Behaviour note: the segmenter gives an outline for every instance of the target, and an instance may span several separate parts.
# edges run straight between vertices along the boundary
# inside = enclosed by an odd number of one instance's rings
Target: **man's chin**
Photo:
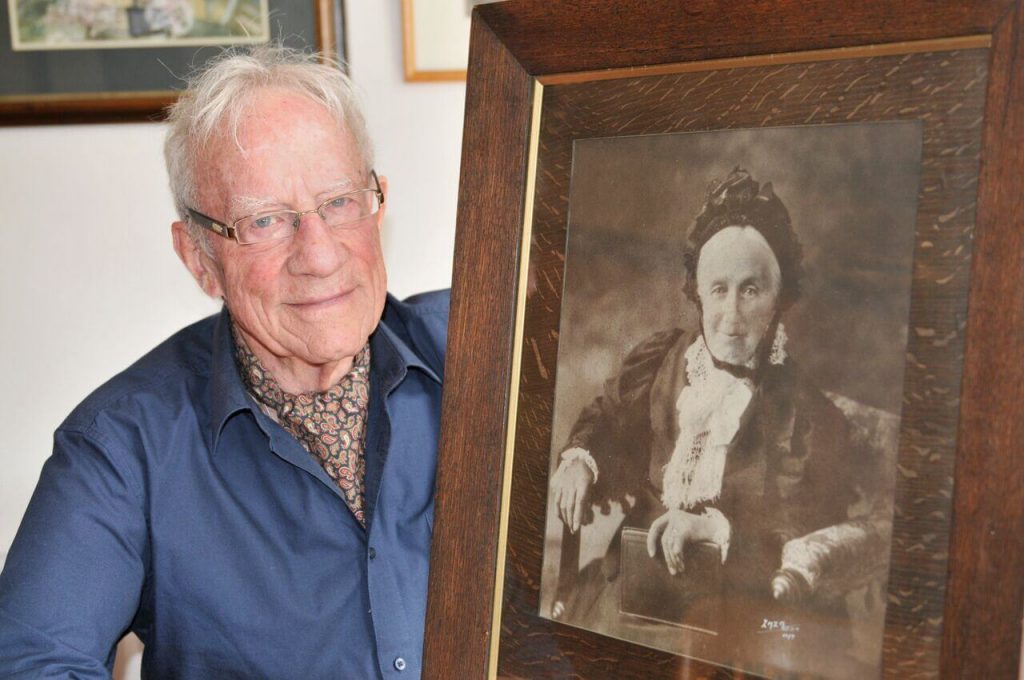
[[[312,343],[301,353],[296,356],[311,365],[322,366],[353,358],[366,344],[366,338],[361,341],[355,339],[340,343],[335,338],[333,342]]]

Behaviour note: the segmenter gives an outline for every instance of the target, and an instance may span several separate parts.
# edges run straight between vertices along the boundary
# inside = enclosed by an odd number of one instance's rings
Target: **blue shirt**
[[[358,524],[334,482],[296,440],[259,409],[245,391],[233,359],[229,317],[226,311],[182,330],[88,397],[55,432],[55,443],[0,577],[0,677],[109,677],[116,642],[130,629],[144,641],[143,675],[150,678],[406,678],[420,675],[448,294],[432,293],[401,302],[389,297],[382,322],[371,337],[371,395],[366,447],[367,531]]]

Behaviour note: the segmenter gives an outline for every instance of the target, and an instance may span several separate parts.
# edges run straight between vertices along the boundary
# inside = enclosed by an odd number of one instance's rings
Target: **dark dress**
[[[779,364],[767,364],[753,377],[753,394],[727,451],[721,494],[716,500],[683,509],[697,514],[712,506],[728,519],[732,531],[725,560],[715,547],[687,545],[685,573],[674,579],[667,574],[661,554],[652,559],[635,546],[637,535],[622,528],[645,531],[666,509],[661,500],[664,469],[671,459],[679,433],[676,399],[688,384],[686,352],[696,337],[679,329],[656,334],[636,347],[626,358],[619,373],[607,382],[603,393],[581,412],[566,446],[589,450],[600,472],[591,497],[600,508],[619,501],[626,516],[604,557],[585,566],[567,603],[565,620],[595,630],[617,625],[607,620],[619,616],[628,627],[648,617],[696,630],[691,654],[707,659],[719,652],[761,659],[774,656],[787,626],[786,654],[798,649],[820,647],[823,634],[832,649],[848,645],[848,619],[841,591],[822,587],[795,606],[782,605],[771,597],[771,582],[780,571],[783,544],[823,528],[854,521],[849,510],[871,483],[874,465],[852,441],[849,422],[836,405],[806,379],[790,358]]]

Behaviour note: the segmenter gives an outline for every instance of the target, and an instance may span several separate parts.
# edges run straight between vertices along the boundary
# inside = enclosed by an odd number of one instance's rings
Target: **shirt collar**
[[[210,393],[210,402],[211,406],[208,433],[210,449],[215,451],[223,425],[233,414],[254,408],[254,403],[248,396],[239,374],[233,353],[232,322],[226,306],[222,306],[214,331],[211,364]]]
[[[208,431],[208,443],[212,450],[216,450],[221,432],[227,420],[240,411],[257,409],[255,403],[248,395],[236,366],[231,330],[232,322],[227,307],[223,306],[215,326],[213,344],[210,386],[210,419]],[[441,379],[388,321],[383,318],[370,338],[371,348],[371,380],[381,379],[384,396],[389,394],[405,377],[409,369],[417,369],[440,385]],[[395,303],[389,294],[388,305]],[[385,310],[384,318],[389,317]]]
[[[414,350],[383,318],[371,338],[371,352],[384,351],[387,356],[382,358],[389,356],[404,369],[415,368],[422,371],[436,383],[441,384],[441,379],[437,374]],[[402,370],[403,378],[406,371]],[[381,365],[385,365],[382,360]]]

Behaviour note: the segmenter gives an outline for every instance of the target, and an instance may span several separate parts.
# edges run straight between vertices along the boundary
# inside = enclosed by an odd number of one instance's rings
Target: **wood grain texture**
[[[989,76],[982,149],[929,137],[946,165],[923,165],[922,199],[982,163],[976,222],[973,204],[926,208],[935,220],[919,224],[919,247],[934,251],[930,264],[916,271],[912,314],[921,332],[911,331],[906,409],[916,413],[915,448],[901,448],[901,462],[910,462],[898,502],[911,509],[898,517],[895,538],[905,557],[893,559],[892,578],[906,585],[891,602],[885,651],[888,677],[933,677],[923,659],[941,651],[942,677],[1014,677],[1019,653],[1024,513],[1021,449],[1024,307],[1021,247],[1024,131],[1020,0],[865,2],[836,9],[835,3],[773,0],[731,10],[716,2],[513,0],[476,9],[471,52],[450,337],[425,659],[427,677],[484,677],[494,568],[513,326],[513,311],[526,157],[530,76],[557,73],[980,34],[994,35]],[[539,564],[535,547],[544,523],[531,508],[544,508],[550,401],[558,325],[533,333],[529,315],[523,362],[513,497],[524,499],[512,507],[505,589],[510,608],[503,623],[502,676],[514,677],[745,677],[553,623],[536,617]],[[564,252],[558,205],[568,199],[566,154],[542,140],[541,151],[552,159],[539,171],[531,262],[531,314],[557,318]],[[835,73],[835,84],[823,96],[844,102],[805,111],[805,121],[759,106],[728,113],[726,125],[758,126],[842,122],[860,100],[842,91]],[[645,87],[614,82],[598,104],[579,101],[564,116],[615,123],[614,107]],[[661,120],[662,131],[717,128],[723,125],[694,112]],[[922,111],[876,108],[869,102],[857,113],[870,119],[914,118]],[[961,358],[966,334],[962,403],[944,360]],[[637,134],[657,128],[650,120],[621,123],[617,134]],[[519,448],[544,451],[544,466],[517,456]],[[951,505],[956,510],[947,561],[945,549]],[[960,296],[970,274],[970,298],[965,312]],[[712,91],[689,92],[698,107]],[[782,95],[786,88],[765,84],[769,97]],[[948,595],[940,591],[948,570]]]
[[[481,16],[526,69],[533,75],[765,54],[991,33],[992,27],[1016,3],[1012,0],[985,2],[961,2],[918,0],[899,3],[882,0],[838,4],[829,0],[798,2],[787,0],[726,4],[714,0],[579,0],[571,2],[534,2],[530,0],[514,0],[480,7]]]
[[[1018,3],[995,33],[987,101],[982,174],[979,190],[975,250],[972,272],[958,453],[956,467],[954,524],[950,552],[951,559],[943,645],[944,675],[951,678],[1017,678],[1021,638],[1021,604],[1024,600],[1024,359],[1024,182],[1024,12]]]
[[[476,22],[471,33],[470,88],[467,93],[466,118],[460,186],[448,352],[459,359],[446,367],[435,516],[442,521],[435,523],[424,657],[424,678],[484,677],[491,624],[491,595],[493,591],[510,374],[518,258],[525,188],[532,81],[486,26]]]

